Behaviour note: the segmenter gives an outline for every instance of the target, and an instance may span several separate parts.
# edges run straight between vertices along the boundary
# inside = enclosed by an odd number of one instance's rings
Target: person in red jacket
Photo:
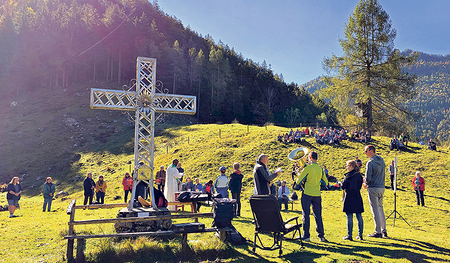
[[[417,201],[417,205],[422,205],[423,208],[424,204],[424,195],[423,193],[425,189],[425,182],[423,177],[421,177],[421,174],[418,170],[415,174],[415,176],[412,181],[412,186],[413,184],[416,195]]]
[[[128,192],[129,193],[133,192],[132,191],[133,185],[133,180],[129,173],[127,172],[126,172],[122,182],[122,184],[124,187],[125,194],[124,198],[124,202],[127,203]]]

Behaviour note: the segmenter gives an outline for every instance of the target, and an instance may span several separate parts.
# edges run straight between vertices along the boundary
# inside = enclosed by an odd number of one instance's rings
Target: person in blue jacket
[[[44,213],[47,207],[47,211],[50,212],[51,210],[52,198],[54,197],[55,189],[56,191],[55,186],[52,182],[52,178],[47,176],[46,181],[43,186],[43,192],[44,202],[43,207],[43,211]]]

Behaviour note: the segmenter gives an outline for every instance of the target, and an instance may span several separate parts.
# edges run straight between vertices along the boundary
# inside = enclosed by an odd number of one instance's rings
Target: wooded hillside
[[[2,96],[14,101],[26,96],[27,91],[38,89],[70,89],[77,84],[114,88],[120,88],[124,85],[128,85],[135,76],[136,57],[140,56],[157,58],[157,78],[170,93],[196,95],[199,103],[197,117],[200,122],[230,122],[236,120],[242,123],[262,124],[272,122],[282,125],[292,125],[299,122],[308,123],[316,122],[316,116],[325,113],[328,120],[333,120],[333,111],[328,110],[326,105],[302,90],[294,83],[287,85],[282,76],[274,73],[267,62],[258,63],[244,57],[232,48],[220,41],[216,42],[210,35],[202,36],[189,27],[184,27],[182,21],[161,11],[156,1],[152,4],[145,0],[33,0],[25,1],[3,0],[0,9],[0,89]],[[302,112],[294,111],[298,107],[302,107]]]

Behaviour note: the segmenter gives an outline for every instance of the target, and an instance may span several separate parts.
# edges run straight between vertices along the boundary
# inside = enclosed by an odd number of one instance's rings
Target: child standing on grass
[[[420,206],[424,207],[424,193],[423,193],[425,189],[425,182],[423,177],[421,177],[421,173],[418,171],[416,171],[415,176],[412,181],[412,184],[414,188],[416,195],[417,201],[417,205],[422,205]]]

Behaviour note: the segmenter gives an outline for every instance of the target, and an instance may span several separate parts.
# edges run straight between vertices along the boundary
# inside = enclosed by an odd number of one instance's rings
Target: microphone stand
[[[390,215],[394,215],[393,218],[393,227],[395,227],[395,222],[396,216],[398,213],[399,218],[401,218],[404,222],[408,224],[408,226],[411,226],[401,214],[397,211],[396,206],[396,200],[397,194],[396,196],[397,184],[397,157],[395,157],[394,160],[394,209],[391,213],[386,219],[386,221],[392,216]]]

